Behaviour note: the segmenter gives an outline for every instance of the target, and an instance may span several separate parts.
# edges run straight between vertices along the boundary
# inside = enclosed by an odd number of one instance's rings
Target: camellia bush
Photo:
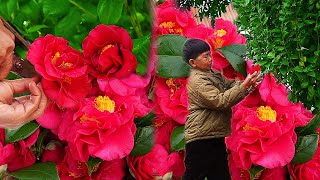
[[[301,101],[309,109],[315,112],[319,112],[320,104],[320,88],[318,85],[320,79],[319,70],[320,66],[319,62],[320,52],[320,31],[319,18],[320,2],[316,0],[310,0],[306,1],[302,0],[264,1],[256,1],[252,0],[242,1],[234,0],[233,4],[240,15],[237,21],[239,28],[248,36],[248,51],[251,58],[255,59],[256,63],[260,64],[264,72],[273,72],[277,78],[290,88],[290,100],[296,102]]]
[[[0,129],[0,161],[2,178],[31,179],[113,179],[136,179],[140,180],[159,179],[180,179],[185,171],[184,160],[185,153],[184,126],[188,112],[188,103],[186,86],[190,68],[182,59],[182,47],[187,38],[197,38],[205,40],[210,45],[214,62],[212,68],[221,72],[227,79],[244,79],[247,74],[260,70],[260,66],[254,65],[252,60],[245,59],[247,38],[237,32],[237,26],[218,17],[213,28],[197,24],[190,11],[180,11],[172,0],[168,0],[153,7],[153,27],[147,32],[150,17],[139,16],[148,14],[144,7],[144,1],[118,1],[97,1],[97,7],[88,2],[61,1],[60,7],[55,9],[55,4],[45,4],[52,1],[30,2],[26,4],[15,1],[5,1],[1,15],[14,25],[31,43],[29,50],[17,47],[16,52],[30,62],[41,77],[42,87],[50,102],[42,117],[13,129]],[[295,179],[306,177],[305,173],[314,172],[314,177],[319,177],[318,129],[320,118],[309,111],[300,103],[289,102],[287,88],[271,73],[267,73],[260,84],[242,101],[233,108],[232,133],[226,140],[227,147],[230,151],[229,163],[232,179],[285,179],[289,176]],[[55,27],[57,23],[75,23],[64,20],[75,12],[86,14],[95,20],[82,19],[73,25],[74,31],[63,35],[64,31]],[[30,19],[24,20],[18,12],[21,7],[39,6],[40,25]],[[60,13],[61,4],[69,8]],[[80,39],[76,38],[76,34],[81,34]],[[87,28],[87,32],[82,32],[83,28]],[[25,15],[33,12],[27,11]]]

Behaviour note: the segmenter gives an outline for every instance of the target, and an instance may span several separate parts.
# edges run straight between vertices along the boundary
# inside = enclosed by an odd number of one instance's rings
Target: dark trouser
[[[186,170],[182,180],[204,180],[206,176],[208,180],[231,180],[229,172],[227,155],[225,143],[223,138],[215,138],[213,139],[199,140],[191,142],[186,144],[186,153],[185,162]]]

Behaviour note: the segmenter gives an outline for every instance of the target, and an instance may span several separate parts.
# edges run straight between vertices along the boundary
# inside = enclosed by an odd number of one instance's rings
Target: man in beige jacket
[[[197,39],[189,39],[184,45],[183,54],[183,58],[192,67],[187,86],[189,104],[188,108],[190,112],[188,116],[185,126],[186,152],[185,162],[186,170],[182,180],[202,180],[206,178],[209,180],[225,180],[230,179],[229,173],[226,148],[224,138],[230,134],[231,107],[243,99],[248,93],[248,89],[256,85],[256,82],[259,77],[260,72],[249,74],[243,82],[239,81],[230,81],[226,79],[218,72],[211,69],[212,61],[211,53],[209,45],[204,41]]]

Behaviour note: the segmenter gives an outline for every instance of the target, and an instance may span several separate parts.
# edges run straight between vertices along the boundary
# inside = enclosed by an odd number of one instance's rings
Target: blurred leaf
[[[180,126],[176,128],[175,128],[172,133],[170,139],[170,148],[172,149],[170,149],[173,153],[173,151],[177,151],[185,149],[185,144],[186,144],[184,136],[184,126]]]
[[[59,178],[57,168],[55,164],[51,162],[47,162],[43,163],[37,163],[31,166],[14,171],[9,173],[9,175],[18,179],[29,180],[45,180],[43,179],[50,180],[58,180]]]
[[[38,31],[41,29],[46,28],[48,28],[48,26],[46,25],[41,24],[43,25],[36,25],[31,27],[26,30],[27,33],[30,33]]]
[[[43,0],[43,11],[44,15],[46,18],[51,17],[61,17],[67,14],[67,13],[70,9],[70,4],[68,0]]]
[[[295,155],[291,162],[292,163],[297,164],[301,164],[307,162],[312,159],[318,147],[318,143],[319,135],[317,134],[313,134],[309,135],[303,136],[298,136],[298,139],[295,146],[296,146],[296,150]]]
[[[55,26],[55,35],[57,36],[61,36],[69,40],[69,42],[72,37],[77,31],[76,27],[80,24],[81,20],[81,14],[77,9],[73,8],[72,8],[66,16]]]
[[[36,154],[35,154],[38,159],[40,159],[40,158],[42,155],[44,148],[45,150],[44,143],[43,145],[46,136],[49,130],[47,129],[43,129],[45,130],[41,131],[36,142]]]
[[[225,57],[229,62],[235,70],[244,76],[246,76],[246,64],[245,59],[241,56],[243,56],[246,54],[247,50],[245,45],[239,44],[232,44],[218,49]]]
[[[157,40],[157,51],[158,55],[157,66],[157,75],[167,78],[173,78],[188,77],[190,70],[190,66],[186,63],[183,60],[182,56],[182,52],[183,46],[187,38],[177,35],[163,35],[165,36],[160,36]]]
[[[138,118],[135,118],[134,123],[135,121],[136,126],[141,127],[143,127],[151,125],[153,120],[154,120],[156,116],[151,110],[146,116]]]
[[[106,24],[116,24],[119,20],[121,16],[124,4],[124,1],[122,0],[99,0],[99,3],[97,9],[98,16],[101,23]]]
[[[130,154],[131,155],[136,156],[140,156],[144,155],[148,153],[152,150],[154,143],[154,128],[151,126],[148,126],[144,127],[138,127],[135,136],[134,147]]]
[[[150,46],[151,42],[150,37],[151,39],[150,34],[147,35],[141,38],[133,40],[134,46],[132,51],[133,53],[136,57],[138,61],[138,63],[137,72],[140,74],[145,74],[147,69],[149,56]]]
[[[90,177],[92,173],[96,168],[98,168],[101,163],[102,161],[103,163],[103,160],[99,158],[96,158],[90,157],[88,161],[86,162],[88,169],[88,173]]]
[[[33,121],[32,121],[13,129],[6,129],[6,133],[5,136],[6,140],[5,141],[6,143],[10,143],[18,141],[24,139],[28,137],[32,134],[39,128],[39,124]]]
[[[249,168],[250,180],[255,180],[256,178],[254,177],[258,176],[259,176],[259,175],[264,169],[264,167],[260,166],[258,166],[252,165],[250,169]],[[257,179],[259,179],[258,177]]]

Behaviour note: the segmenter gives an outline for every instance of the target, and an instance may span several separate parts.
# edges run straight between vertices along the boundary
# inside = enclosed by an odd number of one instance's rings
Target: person
[[[14,41],[14,36],[3,24],[0,19],[0,128],[13,128],[39,117],[43,114],[48,102],[48,100],[44,94],[40,83],[38,83],[40,79],[39,77],[19,79],[15,80],[5,80],[10,71],[12,67],[13,50],[15,46]],[[13,96],[17,94],[24,93],[29,91],[32,94],[18,97]]]
[[[190,39],[185,42],[183,49],[183,59],[191,66],[191,70],[187,85],[187,91],[189,104],[188,106],[189,114],[188,114],[184,132],[186,143],[186,151],[185,164],[186,170],[183,176],[183,180],[202,180],[206,178],[209,180],[225,180],[230,179],[228,167],[227,153],[224,138],[230,134],[230,124],[232,112],[231,107],[240,101],[247,95],[250,88],[256,85],[260,72],[256,72],[247,76],[244,81],[232,81],[225,79],[221,73],[211,69],[212,61],[210,47],[206,42],[199,39]]]

